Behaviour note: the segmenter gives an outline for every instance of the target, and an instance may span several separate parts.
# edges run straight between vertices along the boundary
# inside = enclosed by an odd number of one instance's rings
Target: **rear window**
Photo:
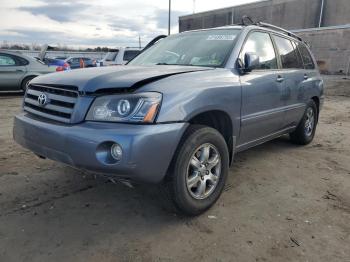
[[[134,50],[128,50],[130,51],[125,51],[123,59],[125,61],[129,61],[133,59],[135,57],[140,53],[140,51]]]
[[[119,51],[117,50],[116,50],[112,52],[108,52],[105,57],[104,60],[107,61],[115,61],[115,60],[117,56]]]
[[[307,48],[304,44],[298,43],[298,48],[302,57],[304,64],[305,69],[315,69],[315,66],[312,58],[310,53]]]
[[[303,64],[297,50],[294,47],[291,41],[285,38],[277,36],[273,36],[281,59],[282,67],[283,68],[287,69],[296,68],[304,68]]]

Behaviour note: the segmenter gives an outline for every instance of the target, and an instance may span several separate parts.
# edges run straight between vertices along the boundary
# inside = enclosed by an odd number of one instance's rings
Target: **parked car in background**
[[[97,172],[122,181],[137,181],[161,184],[167,196],[179,210],[189,215],[197,215],[205,211],[216,202],[224,189],[229,170],[235,154],[288,133],[292,142],[301,145],[309,144],[314,138],[319,115],[324,99],[323,81],[318,70],[316,62],[307,45],[296,35],[280,28],[262,23],[256,23],[185,32],[167,37],[155,43],[125,66],[86,69],[39,77],[30,83],[23,105],[25,111],[15,117],[14,137],[17,142],[43,158],[49,158],[73,166]],[[274,172],[278,172],[278,163],[276,163]]]
[[[90,58],[84,57],[68,57],[64,62],[68,63],[71,69],[84,68],[92,67],[96,67],[96,60]]]
[[[56,71],[62,71],[69,70],[71,69],[69,64],[63,60],[56,59],[50,58],[46,58],[46,56],[43,60],[45,64],[47,64],[49,66],[57,66]]]
[[[57,66],[50,66],[39,60],[22,54],[18,52],[16,52],[5,50],[0,50],[0,91],[8,91],[25,90],[30,80],[40,75],[50,73],[56,71]]]
[[[111,49],[109,51],[102,60],[98,61],[97,64],[99,66],[122,65],[126,64],[128,62],[138,55],[138,54],[143,50],[139,48],[125,47],[119,47],[121,48]]]

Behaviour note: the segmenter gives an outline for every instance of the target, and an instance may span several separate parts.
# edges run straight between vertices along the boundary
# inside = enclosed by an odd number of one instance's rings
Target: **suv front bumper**
[[[86,122],[74,125],[66,125],[50,122],[40,121],[29,116],[25,113],[15,116],[13,135],[16,142],[40,156],[68,164],[75,167],[109,175],[115,177],[137,181],[155,183],[160,182],[165,175],[172,159],[178,144],[188,124],[184,123],[159,124],[151,125],[143,125],[112,123]],[[101,159],[101,147],[103,151],[106,144],[117,143],[122,147],[123,152],[122,159],[115,163],[110,163],[103,161],[103,156]]]

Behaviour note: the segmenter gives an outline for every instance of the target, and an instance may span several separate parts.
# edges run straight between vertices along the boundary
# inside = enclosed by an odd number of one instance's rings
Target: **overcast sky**
[[[138,44],[138,35],[142,38],[143,45],[158,34],[167,34],[168,0],[82,0],[0,0],[0,42],[5,40],[12,43],[63,44],[76,47],[103,46],[113,47],[118,46],[134,46]],[[195,11],[199,12],[258,1],[258,0],[195,0]],[[193,0],[172,0],[172,33],[178,33],[178,16],[193,13]]]

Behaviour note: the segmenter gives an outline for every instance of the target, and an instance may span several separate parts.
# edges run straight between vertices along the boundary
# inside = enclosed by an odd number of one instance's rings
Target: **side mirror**
[[[245,72],[249,72],[257,68],[258,68],[260,61],[259,56],[252,52],[247,52],[249,53],[245,53],[244,58],[244,70]]]

